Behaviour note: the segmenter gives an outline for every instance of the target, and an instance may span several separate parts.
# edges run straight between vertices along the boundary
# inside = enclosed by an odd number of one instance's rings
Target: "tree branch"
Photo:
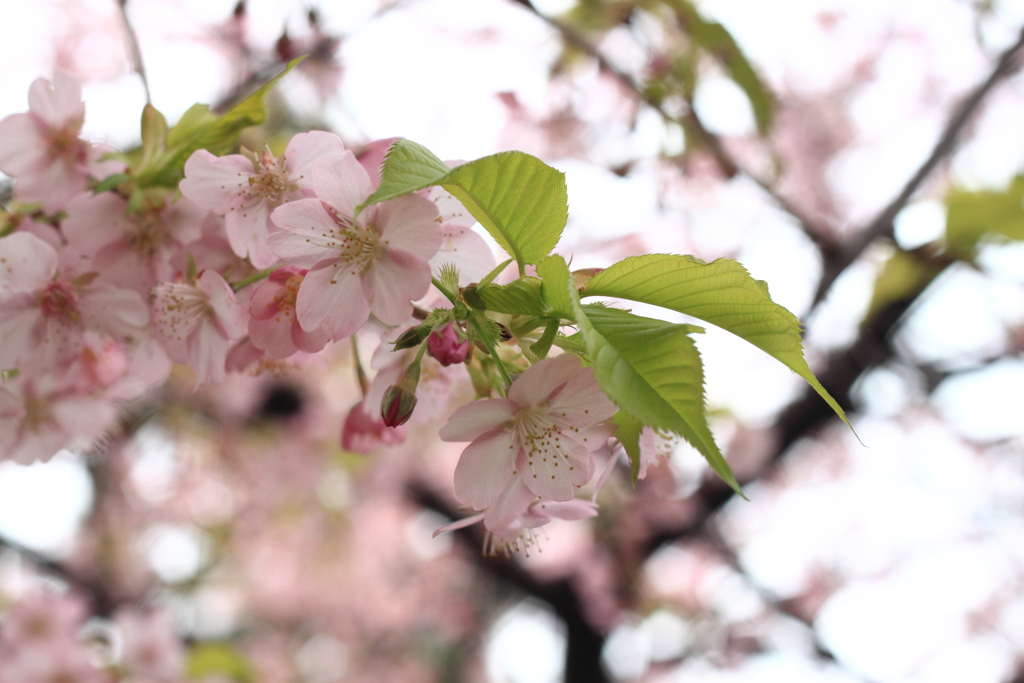
[[[876,239],[893,236],[893,220],[941,162],[954,152],[965,128],[979,110],[986,98],[999,83],[1020,69],[1020,58],[1024,48],[1024,28],[1016,42],[1001,54],[988,78],[974,89],[971,93],[955,110],[929,156],[907,182],[899,193],[864,230],[859,232],[830,259],[826,257],[824,271],[815,298],[815,303],[821,302],[834,282],[864,251]]]
[[[824,254],[833,255],[838,248],[827,232],[806,214],[784,197],[777,193],[769,182],[743,165],[729,153],[720,137],[709,131],[692,106],[692,102],[687,101],[688,109],[682,118],[673,115],[666,110],[662,103],[645,92],[644,88],[629,75],[612,63],[585,37],[572,27],[552,17],[543,14],[536,9],[531,0],[511,0],[525,8],[560,33],[564,40],[578,48],[597,61],[600,68],[610,74],[641,101],[659,113],[665,121],[696,131],[714,158],[721,172],[729,179],[739,174],[755,182],[776,204],[780,209],[794,218],[808,236]]]

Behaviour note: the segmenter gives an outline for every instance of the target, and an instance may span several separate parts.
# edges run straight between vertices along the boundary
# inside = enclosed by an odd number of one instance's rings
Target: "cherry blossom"
[[[207,270],[199,274],[194,282],[183,281],[162,283],[152,289],[152,305],[154,325],[171,359],[186,364],[194,370],[198,384],[223,381],[225,373],[225,362],[231,344],[246,334],[247,312],[238,302],[230,287],[218,273]]]
[[[420,196],[406,195],[366,208],[356,219],[355,208],[370,195],[370,178],[350,151],[338,163],[316,162],[313,167],[313,185],[318,199],[303,199],[283,205],[272,213],[272,219],[282,230],[270,236],[269,245],[283,259],[298,267],[310,269],[298,290],[296,310],[301,329],[311,332],[326,323],[334,340],[346,338],[364,324],[371,312],[385,325],[397,325],[408,319],[412,312],[411,301],[423,297],[429,289],[431,276],[428,261],[437,251],[441,238],[436,222],[437,207]]]
[[[406,436],[404,427],[390,427],[386,426],[380,416],[379,403],[367,405],[365,401],[360,401],[349,411],[344,422],[341,434],[341,445],[345,450],[355,453],[367,454],[372,452],[382,445],[388,446],[403,443]]]
[[[277,256],[267,247],[267,237],[274,228],[270,219],[271,211],[285,203],[312,194],[310,170],[315,159],[323,159],[337,164],[345,152],[342,142],[336,135],[320,131],[294,135],[281,158],[275,158],[268,149],[250,158],[239,154],[217,157],[205,150],[197,150],[185,164],[185,177],[180,184],[181,193],[201,207],[225,216],[225,227],[230,244],[236,255],[249,258],[256,268],[265,268],[277,262]]]
[[[601,447],[613,429],[602,423],[616,413],[616,408],[598,386],[592,369],[582,367],[577,356],[566,354],[540,361],[518,376],[509,389],[507,399],[485,399],[461,407],[439,433],[443,441],[472,441],[461,456],[455,471],[455,494],[458,500],[478,510],[487,509],[492,522],[488,528],[504,528],[523,512],[534,495],[551,501],[567,501],[573,497],[574,489],[587,483],[593,471],[591,452]]]
[[[0,348],[0,368],[49,369],[67,361],[81,350],[84,332],[91,330],[111,337],[127,346],[149,338],[146,331],[149,315],[142,297],[135,292],[96,282],[94,273],[64,278],[58,270],[58,253],[52,246],[31,234],[19,232],[0,240],[0,328],[5,342]]]
[[[276,270],[252,292],[249,309],[251,316],[248,323],[250,339],[255,347],[265,352],[267,357],[273,359],[287,358],[298,351],[313,353],[320,351],[330,340],[329,333],[322,327],[308,332],[302,329],[295,314],[297,294],[300,286],[308,271],[291,265]]]
[[[57,71],[52,82],[41,78],[33,82],[29,90],[29,112],[13,114],[0,121],[0,170],[17,178],[16,194],[23,202],[41,202],[45,211],[53,213],[63,208],[68,199],[85,188],[97,151],[88,143],[78,138],[84,121],[85,111],[81,96],[81,86],[75,78],[65,72]]]

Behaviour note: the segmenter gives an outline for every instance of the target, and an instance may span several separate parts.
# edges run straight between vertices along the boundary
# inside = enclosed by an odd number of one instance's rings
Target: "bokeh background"
[[[1016,0],[434,0],[287,2],[283,0],[41,0],[3,3],[5,38],[0,44],[0,116],[25,110],[29,83],[64,68],[85,82],[86,136],[127,150],[139,142],[139,115],[147,97],[173,122],[195,101],[229,106],[299,53],[311,56],[278,86],[267,125],[245,139],[254,147],[312,128],[333,129],[354,151],[379,138],[409,137],[446,159],[469,159],[512,148],[535,154],[566,173],[571,217],[559,250],[578,267],[603,267],[633,253],[668,252],[739,260],[805,323],[806,356],[830,392],[849,410],[855,435],[792,373],[752,346],[711,328],[701,340],[713,429],[751,501],[734,499],[686,444],[662,443],[669,458],[633,490],[624,465],[599,496],[601,515],[588,521],[554,524],[530,557],[482,558],[474,531],[431,538],[434,529],[459,515],[450,480],[460,449],[436,441],[436,428],[468,396],[457,377],[441,381],[430,418],[412,428],[406,444],[366,457],[342,452],[337,433],[358,392],[347,344],[328,365],[263,368],[193,395],[183,382],[126,409],[123,429],[105,442],[31,467],[0,464],[0,598],[8,608],[46,588],[79,601],[88,618],[81,633],[98,663],[118,665],[133,634],[151,633],[155,649],[175,664],[146,680],[331,683],[335,681],[742,681],[746,683],[1007,683],[1024,681],[1024,186],[1023,3]],[[356,341],[366,363],[379,341],[368,335]]]

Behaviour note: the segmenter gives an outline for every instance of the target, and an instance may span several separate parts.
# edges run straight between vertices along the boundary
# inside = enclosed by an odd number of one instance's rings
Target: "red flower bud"
[[[369,454],[382,445],[396,445],[405,441],[405,429],[400,427],[392,429],[385,425],[381,419],[366,411],[365,405],[361,402],[352,407],[346,418],[341,433],[341,445],[344,450],[354,453]]]
[[[430,334],[427,341],[429,353],[444,366],[463,362],[469,353],[470,349],[469,339],[461,339],[454,324],[450,323],[441,328],[433,330]]]
[[[417,403],[417,399],[414,392],[397,385],[390,385],[384,394],[381,406],[381,416],[384,424],[389,427],[397,427],[408,421]]]

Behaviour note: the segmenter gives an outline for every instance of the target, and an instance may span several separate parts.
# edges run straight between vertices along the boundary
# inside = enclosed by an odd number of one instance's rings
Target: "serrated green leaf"
[[[186,676],[191,679],[220,678],[227,678],[238,683],[255,683],[256,678],[253,669],[245,658],[227,643],[204,643],[194,646],[188,656],[186,667]]]
[[[359,208],[431,186],[441,186],[458,199],[508,253],[522,266],[535,263],[547,256],[558,242],[568,217],[567,196],[564,175],[533,156],[520,152],[504,152],[473,161],[451,169],[422,146],[407,140],[398,140],[390,149],[381,168],[381,185]]]
[[[550,312],[550,307],[546,304],[542,294],[542,281],[536,277],[523,277],[505,285],[490,284],[476,288],[476,292],[488,310],[503,313],[523,315],[544,315]]]
[[[660,306],[692,316],[725,329],[767,352],[806,380],[844,422],[849,423],[843,410],[821,385],[808,366],[803,355],[800,322],[791,312],[771,300],[765,282],[756,280],[737,262],[721,258],[709,264],[685,256],[653,254],[628,258],[595,275],[589,282],[582,296],[600,296],[617,297]]]
[[[563,257],[555,255],[546,259],[536,266],[536,272],[542,279],[542,296],[554,314],[566,319],[573,320],[573,309],[572,302],[567,293],[567,287],[571,285],[576,288]]]
[[[699,352],[689,334],[703,332],[700,327],[640,317],[620,310],[598,306],[582,306],[575,286],[567,284],[566,290],[599,385],[614,402],[641,423],[679,434],[702,453],[714,471],[740,495],[744,495],[729,466],[720,452],[708,426],[703,387],[703,368]],[[568,268],[556,257],[551,257],[552,269],[562,265],[568,282]]]
[[[612,418],[617,426],[615,437],[624,448],[630,461],[632,483],[635,487],[638,480],[641,460],[641,455],[639,441],[643,426],[642,422],[622,409]]]
[[[408,139],[400,138],[393,143],[389,149],[380,170],[381,181],[377,189],[358,209],[418,190],[435,185],[451,171],[447,165],[426,148]]]
[[[975,192],[953,191],[947,196],[946,247],[949,252],[961,258],[972,259],[980,239],[988,234],[998,234],[1013,240],[1024,240],[1024,177],[1018,175],[1005,191],[985,191]]]

